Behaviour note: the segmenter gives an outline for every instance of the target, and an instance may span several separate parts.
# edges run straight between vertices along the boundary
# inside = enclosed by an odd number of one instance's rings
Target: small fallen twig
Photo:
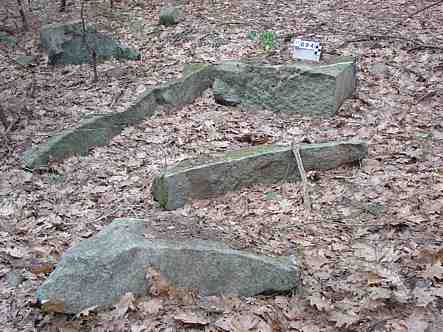
[[[336,48],[342,48],[346,46],[351,43],[355,43],[369,41],[389,40],[394,39],[401,40],[416,44],[418,43],[421,44],[421,42],[398,36],[392,35],[367,35],[356,38],[347,40],[346,40],[340,45]]]
[[[120,89],[115,95],[112,100],[109,104],[109,107],[112,108],[118,101],[122,96],[124,93],[124,89]]]
[[[430,98],[436,95],[437,91],[433,90],[432,90],[417,98],[416,103],[417,104],[425,100],[426,99]]]
[[[303,202],[305,207],[307,211],[311,211],[312,207],[312,206],[309,193],[308,183],[305,171],[301,157],[300,153],[300,149],[299,145],[295,145],[293,141],[291,148],[294,155],[296,159],[297,164],[301,179],[302,179],[303,189]]]
[[[416,11],[409,15],[404,19],[403,19],[401,23],[403,23],[403,21],[413,17],[414,16],[426,10],[436,6],[443,3],[443,0],[438,0],[440,1],[437,1]]]
[[[431,45],[422,44],[414,47],[407,50],[408,53],[415,51],[428,49],[433,50],[442,51],[443,53],[443,46],[439,46]]]

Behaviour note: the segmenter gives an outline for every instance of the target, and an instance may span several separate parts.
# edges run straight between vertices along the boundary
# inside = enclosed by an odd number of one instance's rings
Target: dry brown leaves
[[[78,18],[78,4],[74,2],[63,15],[57,12],[57,2],[31,1],[32,11],[24,4],[31,30],[26,34],[16,29],[16,1],[8,0],[10,5],[0,8],[1,24],[14,31],[19,43],[14,49],[0,44],[0,99],[8,121],[17,123],[0,142],[0,325],[4,331],[171,331],[178,328],[212,331],[440,331],[443,325],[442,308],[443,121],[441,83],[443,78],[441,46],[443,42],[441,30],[442,5],[405,18],[433,1],[418,2],[388,1],[383,3],[362,1],[290,1],[184,2],[185,20],[176,27],[165,28],[156,26],[161,2],[121,0],[111,12],[108,1],[91,1],[88,17],[143,52],[143,61],[126,63],[109,62],[99,66],[100,81],[92,85],[89,66],[48,67],[38,45],[38,29],[45,23]],[[66,249],[91,236],[117,217],[135,217],[153,220],[151,237],[219,239],[234,247],[264,254],[296,255],[303,266],[303,290],[293,296],[245,298],[227,297],[201,298],[189,291],[175,289],[153,271],[149,272],[151,296],[137,298],[128,293],[110,310],[88,309],[73,320],[68,316],[47,314],[31,306],[34,293]],[[333,119],[313,119],[261,110],[247,111],[215,105],[210,92],[183,109],[158,115],[122,132],[108,147],[94,149],[89,156],[52,164],[50,172],[28,173],[21,168],[20,159],[26,149],[62,129],[74,126],[83,115],[124,110],[146,87],[177,77],[184,63],[237,59],[247,55],[272,63],[288,61],[288,45],[283,38],[290,33],[321,38],[326,53],[357,56],[359,85],[356,98],[345,103]],[[160,211],[148,192],[153,176],[162,168],[182,159],[264,143],[319,142],[356,137],[369,140],[370,156],[360,166],[315,174],[315,181],[310,177],[313,213],[304,213],[299,184],[256,186],[209,200],[197,201],[173,213]],[[249,31],[273,31],[278,35],[275,52],[266,54],[257,42],[245,38]],[[32,67],[25,69],[10,61],[23,53],[37,56]],[[49,311],[62,311],[62,303],[45,303]]]

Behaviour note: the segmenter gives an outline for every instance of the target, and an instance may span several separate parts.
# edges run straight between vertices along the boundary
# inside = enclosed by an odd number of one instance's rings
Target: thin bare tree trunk
[[[23,25],[24,30],[27,31],[29,30],[29,28],[27,20],[23,7],[22,2],[21,0],[17,0],[17,3],[19,8],[19,12],[22,19]]]
[[[86,24],[84,14],[84,6],[85,0],[82,0],[81,3],[81,13],[80,11],[81,17],[83,36],[83,42],[85,45],[91,58],[90,63],[93,70],[93,82],[97,82],[98,81],[97,62],[97,56],[95,48],[90,46],[87,40],[87,35]]]
[[[9,125],[8,121],[4,112],[2,105],[0,105],[0,121],[4,127],[6,131],[8,129]]]
[[[59,10],[61,12],[65,12],[66,8],[66,0],[61,0]]]

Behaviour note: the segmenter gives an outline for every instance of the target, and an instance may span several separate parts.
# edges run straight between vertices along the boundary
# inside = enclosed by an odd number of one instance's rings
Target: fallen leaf
[[[113,314],[114,318],[121,318],[129,311],[135,311],[136,307],[134,303],[135,299],[134,295],[130,292],[128,292],[121,297],[119,301],[115,306],[114,304],[114,309]]]
[[[328,311],[332,309],[333,307],[328,300],[324,297],[317,293],[308,297],[310,305],[315,307],[320,311]]]
[[[413,291],[413,294],[416,299],[417,303],[416,305],[420,307],[425,307],[434,300],[434,297],[432,293],[428,290],[429,289],[416,287]]]
[[[78,318],[84,317],[88,317],[91,313],[92,312],[96,309],[97,309],[97,306],[94,306],[87,308],[78,313],[76,316]]]
[[[406,321],[407,329],[408,327],[408,332],[426,332],[429,325],[426,321],[414,319],[410,319]]]
[[[247,143],[254,145],[259,145],[266,144],[272,141],[272,137],[268,135],[264,134],[256,133],[246,133],[242,135],[237,137],[236,136],[236,140],[240,142]]]
[[[384,280],[384,278],[380,276],[376,273],[372,272],[368,272],[367,275],[367,284],[369,287],[373,286],[377,286],[382,284]]]
[[[443,266],[442,266],[439,261],[438,264],[428,265],[427,266],[426,270],[421,273],[424,278],[432,279],[436,278],[439,279],[443,279]]]
[[[248,331],[249,330],[255,329],[261,320],[260,318],[254,315],[250,314],[245,314],[247,315],[240,315],[234,323],[234,326],[238,324],[239,329]]]
[[[35,260],[31,262],[30,267],[31,272],[35,274],[42,274],[40,273],[46,274],[50,273],[54,270],[55,264],[50,262],[44,261],[39,261]]]
[[[142,303],[141,304],[140,306],[139,306],[142,311],[151,315],[155,315],[159,313],[163,306],[162,299],[158,298],[154,298],[150,300]]]
[[[230,332],[235,330],[232,324],[232,318],[227,318],[223,317],[223,318],[218,319],[214,324],[215,327],[224,331]]]
[[[370,299],[373,300],[386,300],[391,298],[392,296],[392,292],[388,289],[380,287],[375,287],[370,289]]]
[[[357,315],[351,311],[346,313],[345,313],[338,311],[333,311],[330,316],[329,319],[332,321],[334,321],[336,326],[340,328],[344,327],[348,327],[353,324],[357,322],[359,319],[358,315]]]
[[[26,250],[22,248],[16,247],[12,248],[9,248],[5,250],[7,254],[14,258],[23,258],[26,254]]]
[[[184,325],[199,326],[205,326],[209,324],[209,321],[200,317],[200,316],[195,313],[191,312],[183,312],[174,316],[174,320]]]
[[[154,296],[164,296],[169,295],[170,291],[170,287],[168,282],[166,278],[158,271],[154,268],[153,267],[149,267],[145,269],[146,273],[145,277],[147,281],[148,285],[149,293]]]
[[[64,303],[63,301],[49,300],[45,300],[40,303],[40,307],[43,311],[47,312],[60,313],[64,313]]]

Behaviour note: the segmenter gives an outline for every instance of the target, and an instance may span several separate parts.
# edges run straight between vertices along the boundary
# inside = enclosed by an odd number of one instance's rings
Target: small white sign
[[[292,49],[293,57],[298,59],[307,60],[318,61],[320,60],[321,52],[321,46],[319,42],[303,40],[298,38],[294,40]]]

